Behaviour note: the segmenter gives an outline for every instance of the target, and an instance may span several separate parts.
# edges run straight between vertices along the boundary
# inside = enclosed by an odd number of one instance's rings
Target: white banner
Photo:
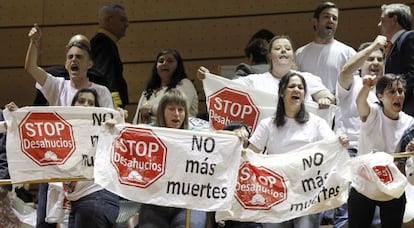
[[[96,158],[95,175],[95,182],[112,192],[130,200],[150,204],[211,211],[222,209],[228,209],[234,193],[241,154],[241,142],[236,136],[206,132],[132,125],[116,125],[114,129],[106,131],[100,134]]]
[[[4,115],[8,127],[7,132],[7,154],[9,171],[12,183],[28,181],[41,181],[46,182],[52,179],[93,178],[93,169],[95,149],[102,123],[110,119],[114,119],[118,122],[123,123],[124,121],[119,112],[108,108],[86,107],[38,106],[40,107],[24,107],[12,112],[5,110]]]
[[[347,201],[350,177],[347,163],[349,159],[347,151],[340,144],[337,138],[328,140],[312,143],[293,151],[282,154],[263,155],[248,151],[242,157],[236,189],[235,196],[231,205],[231,209],[227,211],[220,211],[216,213],[216,220],[232,220],[277,223],[289,220],[298,217],[338,207]]]
[[[230,121],[242,121],[248,126],[250,130],[254,130],[260,121],[265,118],[275,115],[276,107],[278,99],[277,94],[272,94],[248,87],[223,77],[207,73],[205,78],[203,81],[203,86],[206,97],[206,103],[210,121],[213,128],[217,130],[222,130]],[[308,111],[313,113],[323,118],[331,125],[333,120],[334,113],[336,106],[332,105],[326,109],[319,109],[318,104],[314,102],[306,102],[305,104]]]

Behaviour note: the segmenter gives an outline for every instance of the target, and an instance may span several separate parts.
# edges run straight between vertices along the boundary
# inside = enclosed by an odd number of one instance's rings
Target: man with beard
[[[313,41],[297,49],[296,54],[296,62],[298,66],[298,70],[304,72],[309,72],[320,77],[323,83],[331,92],[335,94],[337,80],[342,67],[351,56],[355,54],[355,50],[354,49],[339,41],[334,39],[334,37],[338,23],[338,9],[333,2],[324,2],[315,9],[313,17],[314,39]]]

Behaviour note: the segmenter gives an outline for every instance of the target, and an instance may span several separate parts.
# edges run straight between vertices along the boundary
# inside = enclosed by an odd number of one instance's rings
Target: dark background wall
[[[211,0],[207,1],[189,0],[124,0],[119,2],[125,6],[130,23],[126,36],[119,42],[120,54],[124,64],[124,74],[129,87],[129,97],[132,104],[128,106],[130,117],[134,114],[137,102],[147,80],[157,53],[160,49],[168,47],[177,49],[185,60],[185,67],[190,78],[195,80],[196,70],[201,65],[205,66],[217,74],[221,65],[234,65],[246,60],[243,54],[243,50],[249,37],[259,29],[266,28],[277,34],[288,34],[298,47],[312,40],[313,34],[311,17],[314,9],[321,1],[287,0]],[[75,0],[71,1],[51,0],[0,0],[0,107],[13,100],[20,106],[31,105],[35,94],[34,81],[24,70],[24,59],[28,44],[27,33],[35,21],[41,26],[43,33],[41,44],[40,66],[63,64],[65,60],[65,46],[70,37],[75,34],[83,34],[90,38],[95,34],[97,27],[97,11],[105,1],[97,0]],[[362,42],[373,40],[380,31],[377,26],[381,12],[380,5],[393,2],[384,0],[343,0],[334,2],[340,8],[339,25],[336,35],[337,39],[355,48]],[[204,99],[201,82],[194,80],[200,99],[200,111],[205,110]],[[406,1],[410,6],[414,6],[414,1]]]

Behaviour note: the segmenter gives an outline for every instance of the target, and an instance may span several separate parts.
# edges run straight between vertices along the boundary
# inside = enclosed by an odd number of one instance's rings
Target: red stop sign
[[[117,170],[120,183],[127,185],[135,186],[143,188],[147,187],[159,178],[165,174],[165,166],[167,153],[167,149],[163,142],[157,137],[151,129],[135,127],[126,127],[121,132],[119,136],[115,139],[114,146],[114,151],[111,157],[111,163]]]
[[[244,92],[232,89],[225,87],[213,94],[208,97],[208,101],[209,115],[210,121],[214,129],[219,130],[223,129],[227,124],[233,121],[242,121],[248,126],[250,131],[253,131],[256,127],[260,113],[256,106],[248,94]]]
[[[64,164],[74,151],[76,147],[73,135],[72,126],[56,113],[48,112],[29,112],[21,122],[19,125],[19,129],[21,140],[21,150],[30,158],[40,166]]]
[[[240,166],[238,176],[238,180],[236,188],[236,198],[241,205],[246,209],[267,210],[276,205],[286,200],[287,196],[287,188],[283,177],[272,171],[264,167],[258,167],[254,166],[247,162],[245,162]]]

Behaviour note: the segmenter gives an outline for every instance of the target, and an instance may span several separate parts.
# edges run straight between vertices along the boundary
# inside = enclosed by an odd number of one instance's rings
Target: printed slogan
[[[233,195],[236,183],[237,171],[241,154],[241,142],[235,135],[217,134],[209,132],[194,131],[133,125],[115,125],[115,133],[107,131],[101,134],[97,150],[97,163],[103,164],[95,167],[95,181],[107,189],[116,193],[125,198],[139,202],[164,206],[170,206],[211,211],[228,208]]]
[[[346,164],[349,159],[347,151],[340,144],[337,138],[309,144],[294,151],[288,151],[284,154],[262,155],[249,151],[242,157],[236,189],[235,198],[232,203],[231,209],[226,211],[220,211],[216,213],[216,220],[233,220],[277,223],[305,215],[315,213],[342,205],[348,197],[349,181],[349,170]]]
[[[93,178],[94,157],[99,133],[104,122],[110,119],[114,119],[122,124],[124,121],[118,111],[106,108],[86,107],[24,107],[12,112],[5,110],[4,115],[8,126],[7,137],[7,154],[10,176],[13,183],[28,181],[37,182],[46,182],[52,179]]]

